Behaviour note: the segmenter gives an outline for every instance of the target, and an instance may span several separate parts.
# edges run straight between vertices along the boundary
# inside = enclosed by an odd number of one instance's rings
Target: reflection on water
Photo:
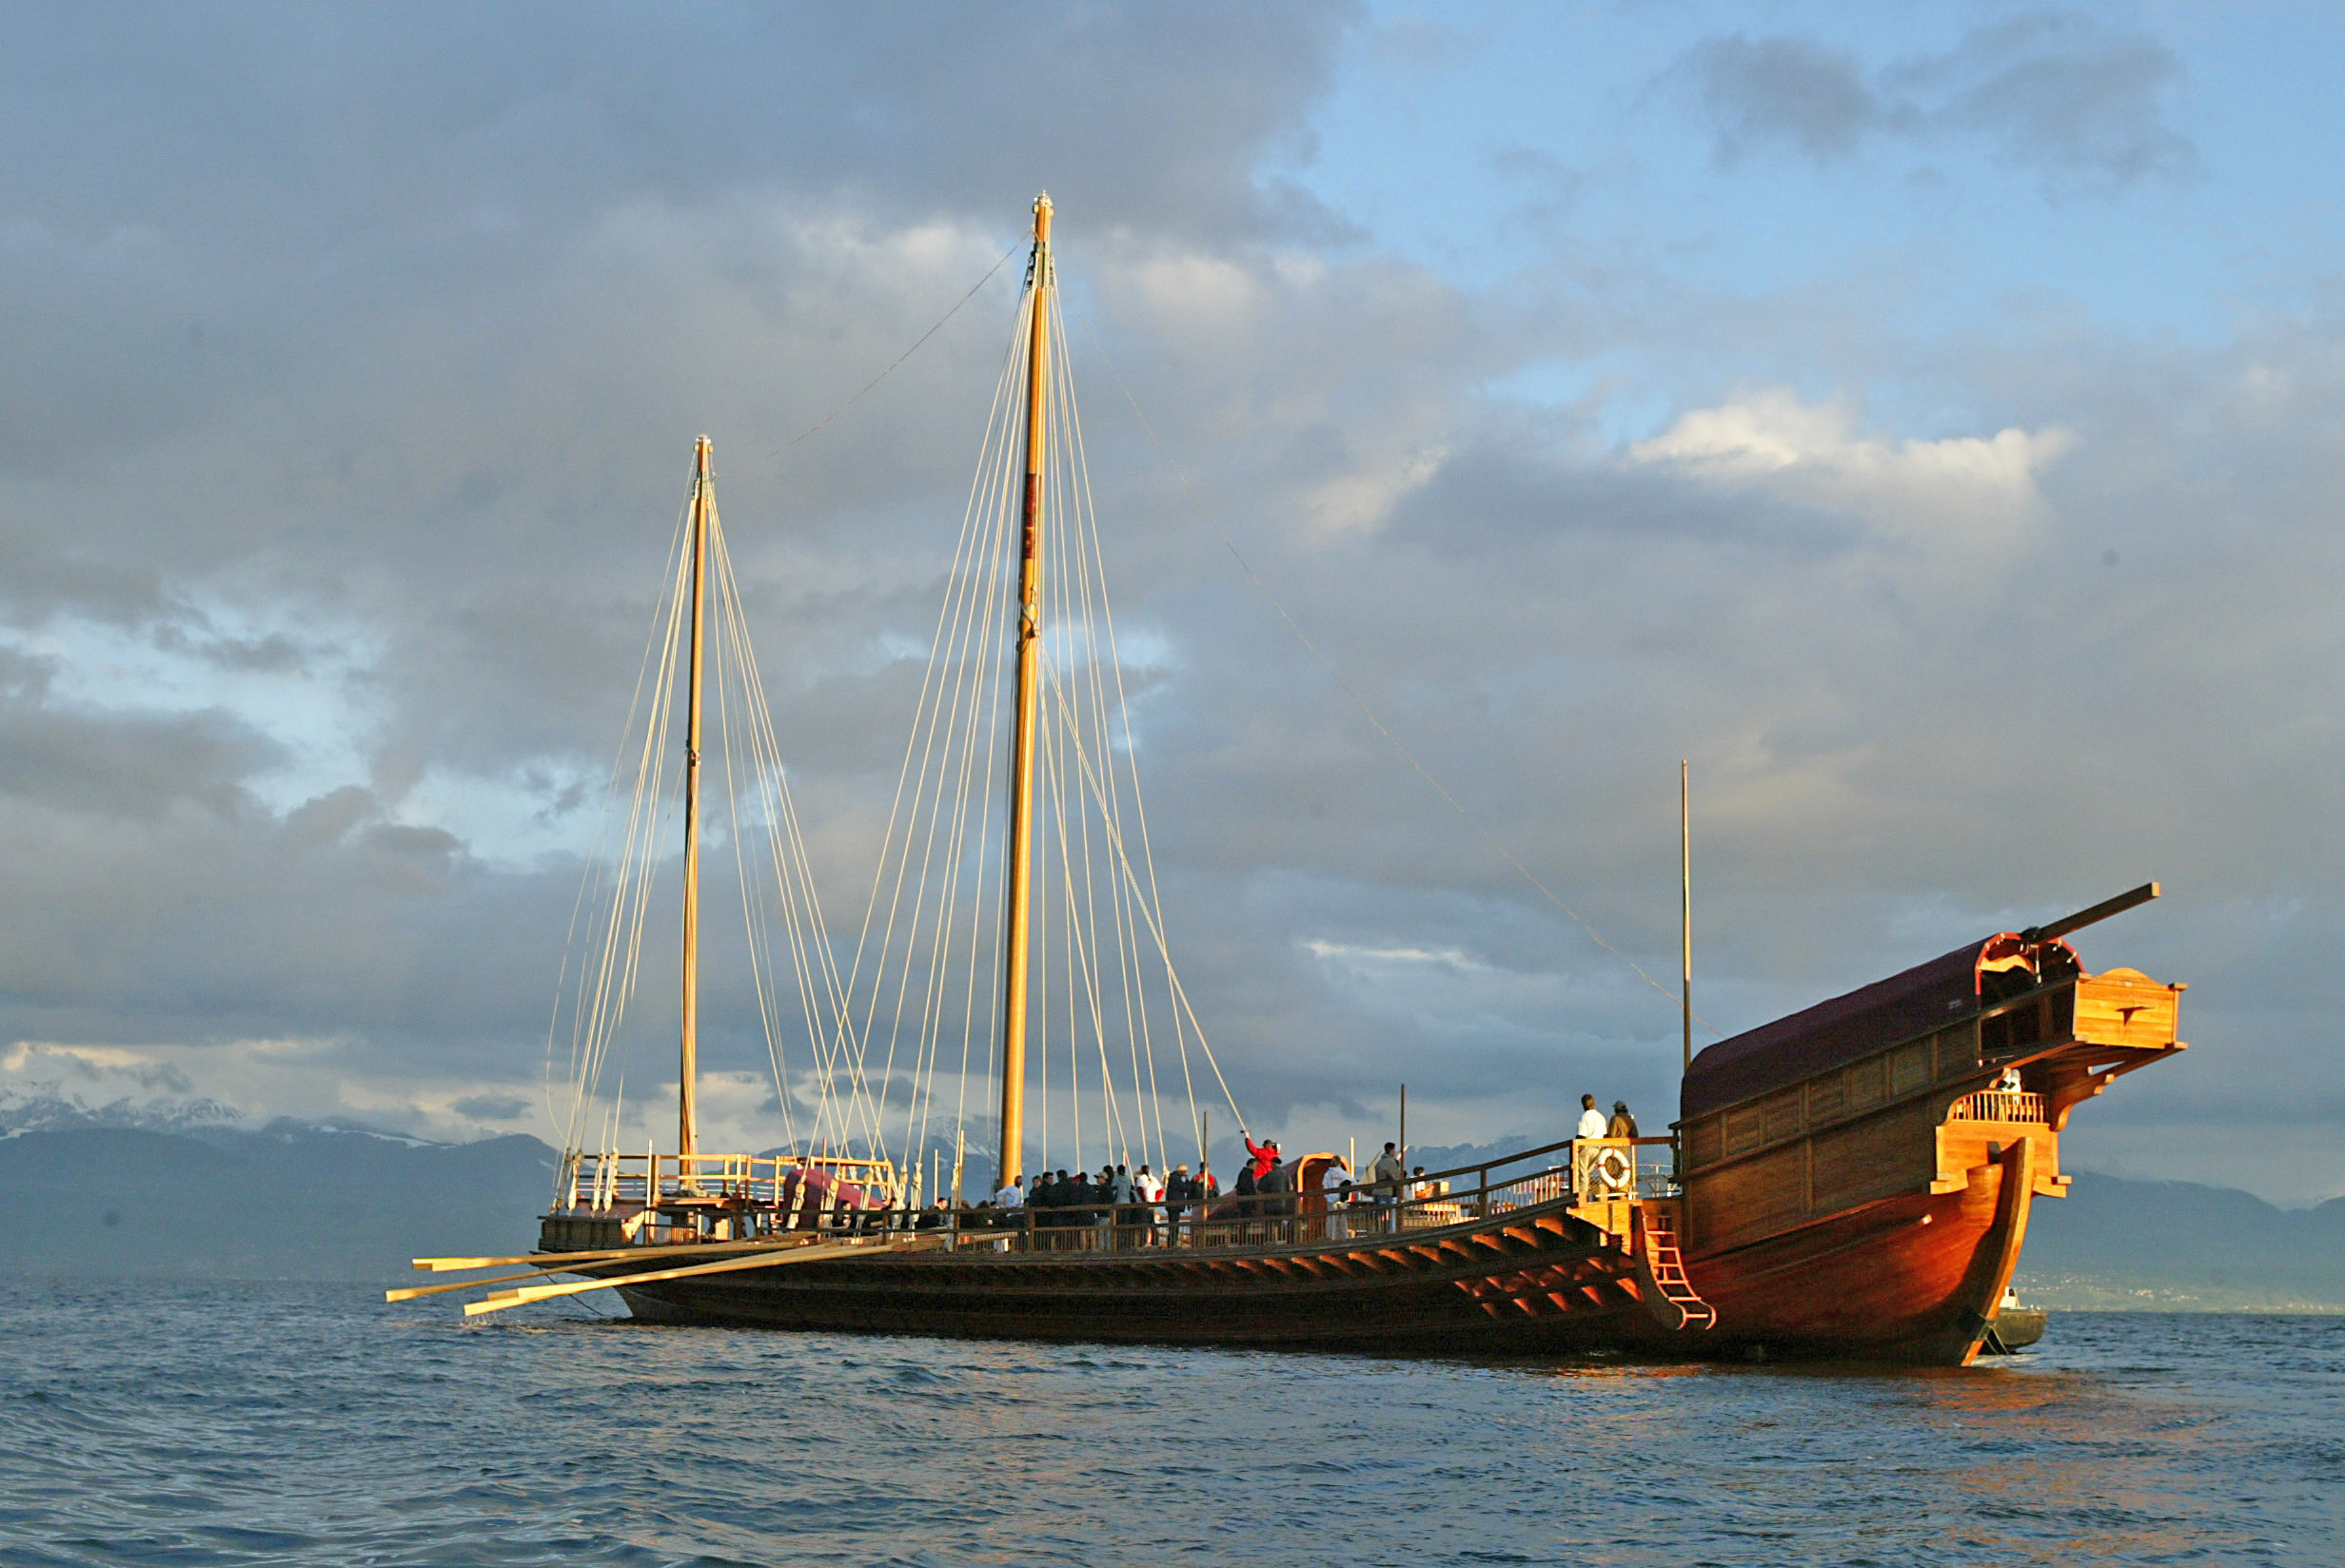
[[[1607,1359],[1543,1365],[812,1336],[643,1327],[546,1304],[536,1320],[468,1324],[424,1303],[389,1311],[356,1286],[57,1284],[0,1290],[10,1462],[0,1470],[0,1563],[798,1563],[1009,1564],[1585,1562],[1605,1564],[2340,1562],[2345,1492],[2345,1320],[2059,1316],[2037,1352],[1961,1372],[1821,1366],[1652,1366]]]

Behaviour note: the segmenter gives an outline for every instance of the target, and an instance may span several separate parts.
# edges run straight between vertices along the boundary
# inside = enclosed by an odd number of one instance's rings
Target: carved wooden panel
[[[1689,1180],[1685,1197],[1693,1245],[1705,1248],[1729,1246],[1766,1236],[1804,1219],[1807,1206],[1807,1157],[1803,1141]]]
[[[1903,1046],[1888,1054],[1888,1085],[1890,1098],[1896,1098],[1924,1087],[1933,1080],[1931,1041],[1926,1039]]]
[[[1919,1102],[1814,1136],[1812,1200],[1817,1213],[1830,1213],[1850,1205],[1926,1185],[1935,1176],[1936,1151],[1929,1105]]]
[[[1937,1078],[1941,1081],[1963,1076],[1975,1071],[1980,1064],[1977,1028],[1972,1022],[1942,1031],[1936,1038]]]
[[[1795,1087],[1771,1096],[1761,1103],[1764,1119],[1764,1142],[1770,1145],[1797,1135],[1802,1129],[1802,1088]]]
[[[1807,1085],[1807,1122],[1812,1127],[1837,1120],[1847,1111],[1847,1075],[1843,1070],[1823,1074]]]
[[[2078,1038],[2099,1044],[2152,1048],[2171,1045],[2176,1041],[2178,1020],[2178,991],[2136,970],[2120,968],[2079,980],[2076,988],[2075,1032]]]
[[[1728,1156],[1748,1152],[1759,1147],[1764,1139],[1764,1121],[1760,1105],[1750,1105],[1728,1109],[1724,1116],[1724,1135],[1725,1151]]]
[[[1879,1103],[1886,1097],[1885,1058],[1875,1056],[1853,1064],[1845,1069],[1848,1106],[1854,1109],[1860,1109]]]

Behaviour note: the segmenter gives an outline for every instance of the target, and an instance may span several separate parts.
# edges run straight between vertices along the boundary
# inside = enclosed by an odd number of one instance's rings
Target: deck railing
[[[1583,1202],[1670,1196],[1676,1193],[1674,1159],[1665,1166],[1640,1156],[1654,1148],[1674,1150],[1674,1140],[1666,1137],[1624,1139],[1579,1139],[1571,1144],[1570,1186]]]
[[[846,1237],[933,1233],[952,1248],[1051,1254],[1177,1249],[1222,1251],[1339,1244],[1439,1230],[1547,1205],[1674,1196],[1677,1191],[1670,1138],[1569,1141],[1494,1161],[1409,1178],[1396,1193],[1357,1186],[1349,1197],[1326,1191],[1232,1196],[1172,1203],[915,1210],[818,1202],[781,1203],[782,1182],[805,1165],[789,1157],[700,1156],[680,1171],[675,1156],[583,1156],[571,1217],[609,1216],[638,1245],[820,1234]],[[833,1162],[870,1169],[877,1186],[877,1167],[867,1162]]]
[[[898,1191],[897,1173],[890,1162],[830,1156],[719,1154],[684,1156],[648,1151],[644,1154],[584,1151],[571,1156],[558,1199],[571,1212],[595,1213],[642,1209],[657,1204],[734,1200],[753,1207],[779,1205],[802,1189],[807,1174],[818,1171],[891,1202]]]
[[[2048,1123],[2046,1101],[2042,1095],[2031,1092],[2005,1090],[1981,1090],[1956,1100],[1949,1107],[1946,1120],[2041,1124]]]

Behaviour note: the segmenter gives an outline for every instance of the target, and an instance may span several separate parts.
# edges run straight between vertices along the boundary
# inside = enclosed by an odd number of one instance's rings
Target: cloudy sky
[[[836,922],[857,914],[1016,292],[1010,265],[869,397],[767,461],[903,352],[1017,242],[1036,189],[1054,193],[1098,503],[1127,626],[1155,649],[1143,753],[1172,939],[1255,1127],[1308,1141],[1380,1133],[1405,1079],[1419,1142],[1551,1134],[1582,1088],[1664,1112],[1675,1101],[1676,1009],[1513,873],[1504,845],[1628,957],[1666,978],[1676,962],[1676,761],[1695,777],[1698,1007],[1725,1031],[2154,877],[2166,899],[2079,939],[2087,963],[2185,980],[2188,1053],[2082,1110],[2066,1144],[2073,1166],[2237,1185],[2289,1202],[2345,1192],[2339,682],[2345,676],[2345,110],[2332,88],[2345,20],[2315,5],[941,8],[74,6],[0,13],[0,1065],[7,1094],[217,1098],[248,1115],[344,1116],[441,1138],[534,1130],[563,933],[698,432],[715,439],[725,517]],[[1102,349],[1233,540],[1350,685],[1484,824],[1470,827],[1384,740],[1247,579],[1115,390]],[[716,1137],[771,1143],[756,1020],[719,984],[709,1023]]]

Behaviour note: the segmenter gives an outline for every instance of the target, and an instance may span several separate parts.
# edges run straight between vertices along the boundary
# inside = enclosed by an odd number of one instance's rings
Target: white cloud
[[[2045,512],[2036,477],[2046,464],[2075,445],[2075,437],[2057,426],[2032,432],[2010,426],[1989,436],[1899,440],[1861,431],[1854,406],[1844,398],[1805,404],[1787,387],[1750,391],[1717,406],[1688,411],[1659,436],[1630,445],[1626,455],[1638,464],[1669,466],[1724,489],[1755,489],[1863,521],[1877,538],[1943,562],[1976,551],[1998,560],[2024,539]]]
[[[1435,444],[1413,449],[1370,455],[1348,471],[1310,488],[1301,499],[1305,510],[1323,533],[1336,534],[1371,529],[1383,522],[1402,500],[1424,486],[1438,471],[1450,453],[1447,446]]]
[[[1430,949],[1408,946],[1366,946],[1312,938],[1304,945],[1316,957],[1340,963],[1408,964],[1435,964],[1475,970],[1488,969],[1487,965],[1459,949]]]

